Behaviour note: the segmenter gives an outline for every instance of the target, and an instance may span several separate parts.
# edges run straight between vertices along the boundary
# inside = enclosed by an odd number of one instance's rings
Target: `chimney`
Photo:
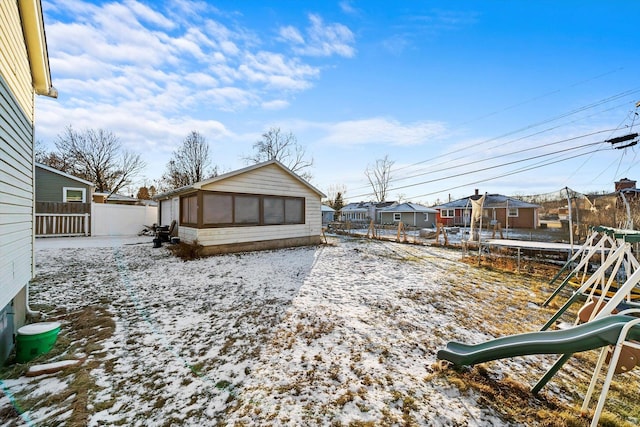
[[[622,179],[614,183],[615,185],[615,191],[619,191],[625,189],[635,189],[636,187],[636,182],[635,180],[631,180],[627,178],[622,178]]]
[[[475,189],[475,196],[479,196],[479,189]]]

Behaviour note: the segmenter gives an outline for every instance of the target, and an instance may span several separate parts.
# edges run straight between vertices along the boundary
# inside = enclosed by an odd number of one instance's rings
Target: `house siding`
[[[320,195],[284,171],[278,165],[272,164],[218,181],[203,185],[201,190],[210,191],[296,197],[303,197],[305,201],[305,224],[287,225],[272,225],[237,227],[204,228],[200,229],[181,225],[179,229],[179,236],[181,240],[189,242],[197,241],[206,248],[205,252],[209,254],[245,250],[262,249],[320,243],[320,237],[322,230],[321,199]]]
[[[14,331],[25,323],[26,315],[26,289],[34,273],[33,240],[34,175],[33,166],[33,139],[34,95],[28,57],[17,4],[15,1],[1,1],[0,6],[0,97],[0,343],[0,363],[6,359],[11,348]]]
[[[0,20],[3,24],[0,27],[0,73],[16,98],[17,103],[26,115],[29,122],[33,122],[34,116],[33,108],[34,102],[34,95],[28,56],[21,24],[17,1],[0,1]]]
[[[91,202],[91,186],[82,183],[76,180],[51,172],[36,166],[35,173],[37,185],[35,189],[36,197],[36,201],[41,202],[63,202],[63,187],[81,188],[85,189],[86,202]]]

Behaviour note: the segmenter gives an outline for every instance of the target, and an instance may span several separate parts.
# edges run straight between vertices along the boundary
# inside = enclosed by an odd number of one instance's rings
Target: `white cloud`
[[[359,14],[359,11],[351,4],[352,2],[348,0],[342,0],[344,1],[340,1],[339,5],[341,10],[345,13],[351,15],[355,15]]]
[[[239,70],[249,81],[263,83],[272,88],[290,90],[302,90],[310,87],[310,79],[318,75],[319,71],[318,69],[302,63],[296,59],[290,59],[281,54],[270,52],[261,51],[256,54],[247,54],[244,63],[240,66]]]
[[[266,101],[261,104],[262,108],[266,110],[279,110],[287,108],[290,104],[288,101],[279,99],[278,100]]]
[[[317,58],[312,65],[300,55],[274,47],[266,38],[272,35],[266,29],[264,34],[241,25],[242,16],[232,11],[219,11],[205,2],[174,1],[171,5],[160,2],[144,3],[136,0],[112,1],[96,4],[73,0],[58,0],[54,3],[45,3],[45,12],[49,55],[53,82],[61,94],[57,100],[38,100],[38,138],[50,145],[67,124],[79,128],[103,128],[114,132],[127,148],[158,157],[153,164],[153,176],[159,172],[155,169],[166,161],[160,155],[170,153],[190,130],[196,129],[213,142],[246,141],[245,137],[253,131],[257,135],[267,127],[258,119],[252,119],[256,129],[241,129],[242,135],[231,133],[223,123],[209,119],[222,114],[253,110],[272,112],[287,109],[294,95],[311,87],[320,76],[323,64]],[[306,55],[324,57],[333,55],[352,56],[354,40],[351,30],[340,24],[325,24],[319,16],[310,15],[308,28],[301,33],[293,27],[284,25],[281,38],[303,49]]]
[[[425,144],[442,136],[446,130],[445,124],[438,122],[424,121],[409,123],[402,123],[396,120],[377,117],[367,119],[346,121],[329,124],[325,126],[326,136],[320,139],[322,143],[345,146],[368,144],[381,144],[395,146],[408,146]]]
[[[299,44],[301,45],[305,43],[302,35],[295,27],[291,26],[286,26],[279,29],[279,34],[282,39],[286,40],[295,44]]]
[[[346,57],[353,57],[355,53],[354,43],[356,38],[348,27],[340,23],[325,24],[320,16],[315,14],[309,14],[310,25],[306,30],[306,40],[300,31],[291,26],[284,26],[279,29],[279,35],[281,40],[292,44],[292,51],[299,55],[325,57],[336,55]]]
[[[167,29],[171,29],[175,28],[175,24],[172,20],[157,12],[152,9],[151,8],[136,1],[129,0],[125,2],[125,3],[130,10],[138,17],[142,20],[152,23],[160,27]]]

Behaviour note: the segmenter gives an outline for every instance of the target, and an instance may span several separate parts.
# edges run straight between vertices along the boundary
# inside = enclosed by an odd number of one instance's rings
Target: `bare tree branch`
[[[311,179],[312,175],[308,169],[313,166],[313,159],[309,160],[306,159],[306,149],[298,143],[294,134],[290,132],[285,134],[281,132],[280,128],[270,128],[267,132],[263,133],[262,138],[253,144],[254,154],[243,158],[250,163],[259,163],[275,159],[283,164],[292,171],[307,181]]]
[[[131,184],[134,177],[146,166],[139,155],[122,149],[119,140],[116,135],[109,131],[101,129],[89,129],[79,132],[68,126],[55,142],[56,147],[59,153],[51,153],[42,160],[47,164],[65,172],[94,183],[98,192],[115,193],[124,187]]]
[[[391,168],[395,162],[388,159],[388,154],[382,159],[377,159],[375,165],[368,165],[364,172],[373,190],[376,201],[381,202],[385,201],[388,194],[389,184],[391,177]]]
[[[167,165],[167,170],[162,179],[166,188],[171,189],[189,185],[217,175],[217,167],[207,173],[207,170],[211,164],[209,147],[204,137],[198,131],[191,131],[184,140],[182,145],[178,150],[174,152],[172,158]]]

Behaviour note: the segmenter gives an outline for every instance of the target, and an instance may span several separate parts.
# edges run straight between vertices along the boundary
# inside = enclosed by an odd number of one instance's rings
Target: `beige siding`
[[[33,171],[33,107],[34,99],[29,64],[16,1],[0,1],[0,84],[0,310],[12,301],[15,296],[24,294],[27,285],[32,276],[33,268],[33,190],[34,186]],[[24,310],[17,306],[15,320],[18,327],[24,320]]]
[[[290,175],[274,164],[263,167],[246,173],[230,177],[224,180],[218,182],[214,182],[202,188],[204,190],[274,195],[278,195],[302,197],[308,196],[311,194],[317,195],[310,188]]]
[[[18,104],[31,122],[33,122],[33,100],[34,96],[32,85],[31,73],[17,5],[17,1],[0,1],[0,43],[0,74],[5,80],[11,91],[17,99]]]
[[[188,242],[197,239],[199,243],[205,246],[216,245],[223,245],[314,236],[320,236],[322,231],[322,220],[320,195],[276,165],[272,164],[216,182],[203,186],[203,190],[213,191],[288,196],[305,198],[305,223],[297,225],[283,225],[244,227],[213,228],[195,229],[180,226],[179,233],[181,239]]]

